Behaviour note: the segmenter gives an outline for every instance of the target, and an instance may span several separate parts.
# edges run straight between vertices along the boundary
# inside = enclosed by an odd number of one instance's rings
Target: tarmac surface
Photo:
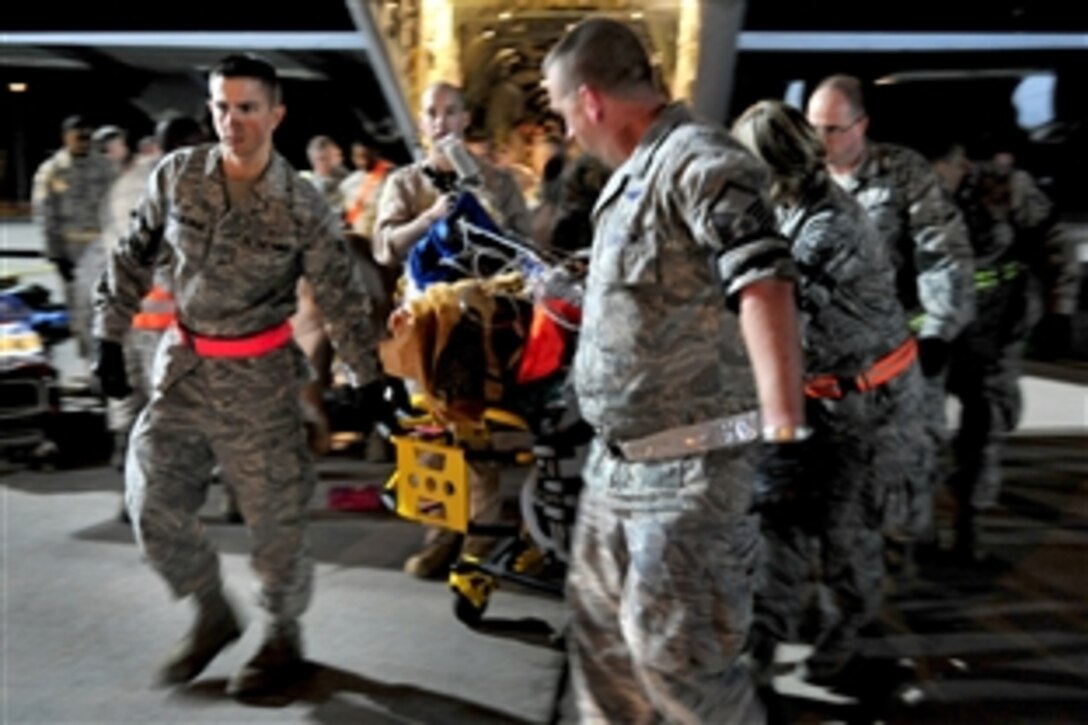
[[[365,463],[352,448],[323,458],[310,519],[311,549],[317,563],[314,600],[303,621],[308,669],[276,706],[258,707],[233,702],[223,691],[228,677],[258,648],[261,630],[245,528],[222,519],[223,488],[213,485],[201,518],[219,549],[229,590],[251,620],[244,636],[187,688],[153,688],[154,669],[192,620],[188,604],[172,601],[165,586],[141,560],[129,527],[119,521],[121,475],[107,465],[108,445],[95,402],[73,400],[66,408],[67,424],[57,465],[38,470],[0,459],[0,725],[71,723],[574,723],[564,685],[563,604],[561,598],[505,584],[492,597],[482,626],[472,630],[454,619],[452,595],[442,582],[417,580],[401,572],[402,561],[420,545],[421,527],[384,511],[348,512],[329,505],[335,490],[381,485],[392,466]],[[1088,378],[1088,365],[1073,363],[1064,366],[1030,365],[1024,380],[1026,407],[1022,428],[1010,441],[1003,464],[1006,482],[1000,506],[986,518],[982,541],[990,557],[969,567],[939,556],[913,575],[889,579],[881,617],[864,640],[863,663],[845,692],[813,691],[788,672],[775,681],[783,722],[1071,723],[1088,721]],[[69,346],[55,349],[68,382],[85,376]],[[943,490],[938,497],[938,521],[948,534],[950,506]],[[511,470],[504,479],[511,500],[523,474]],[[45,275],[39,262],[18,260],[25,271]],[[790,660],[805,654],[803,648],[791,647],[779,654]],[[0,241],[10,243],[15,234],[0,227]]]
[[[451,594],[442,583],[413,579],[399,569],[419,543],[421,528],[385,512],[356,513],[335,510],[328,505],[333,489],[379,485],[391,466],[366,463],[349,451],[324,458],[309,531],[317,565],[315,601],[304,619],[308,674],[275,708],[256,708],[236,703],[223,694],[227,677],[258,647],[260,630],[244,527],[224,522],[222,487],[213,484],[202,517],[222,556],[226,582],[252,621],[242,641],[221,655],[192,685],[167,691],[151,686],[155,666],[190,623],[189,607],[171,600],[164,585],[140,559],[128,526],[118,521],[120,474],[93,457],[53,471],[6,465],[0,477],[0,723],[180,723],[287,722],[348,723],[519,723],[572,722],[570,703],[559,698],[564,655],[556,645],[564,618],[560,598],[506,585],[493,594],[482,627],[472,631],[453,618]],[[1084,429],[1023,432],[1012,439],[1005,460],[1006,486],[1000,507],[988,518],[983,537],[990,559],[970,568],[939,561],[923,566],[916,578],[889,580],[887,602],[864,646],[865,662],[847,699],[802,689],[794,676],[777,679],[789,722],[1079,722],[1088,714],[1088,580],[1084,575],[1088,542],[1088,447]],[[943,493],[938,512],[946,530],[950,513]],[[519,475],[512,471],[506,489],[515,492]]]

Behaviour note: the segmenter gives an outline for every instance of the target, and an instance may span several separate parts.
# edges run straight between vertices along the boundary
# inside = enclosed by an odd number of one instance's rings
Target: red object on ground
[[[333,487],[328,494],[328,508],[339,511],[368,512],[384,511],[385,509],[380,497],[381,491],[380,487],[372,485],[357,487]]]

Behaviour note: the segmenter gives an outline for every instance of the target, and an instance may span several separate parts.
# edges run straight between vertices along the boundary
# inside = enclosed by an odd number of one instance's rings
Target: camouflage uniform
[[[44,231],[47,256],[53,260],[66,260],[75,271],[87,249],[101,237],[103,202],[115,177],[115,169],[107,159],[95,153],[75,157],[66,149],[60,149],[38,167],[33,184],[33,202],[35,217]],[[87,284],[86,276],[73,276],[73,280],[65,280],[65,296],[81,353],[86,358],[90,353],[91,297],[94,289]]]
[[[754,384],[736,316],[739,294],[748,284],[774,277],[792,278],[794,271],[786,242],[777,233],[764,189],[768,180],[762,167],[720,129],[697,123],[682,105],[664,110],[628,160],[613,173],[594,210],[595,230],[574,379],[583,417],[598,430],[586,464],[568,582],[572,679],[582,717],[594,722],[753,722],[763,718],[748,673],[738,662],[751,623],[753,586],[760,546],[758,518],[749,514],[753,465],[750,445],[721,448],[689,457],[631,463],[615,452],[615,445],[656,432],[756,409]]]
[[[902,307],[917,320],[911,322],[919,338],[937,337],[950,344],[974,316],[973,269],[971,250],[963,220],[956,207],[944,191],[935,172],[922,156],[904,147],[868,142],[863,161],[850,176],[835,176],[835,180],[862,204],[887,247],[896,273],[896,290]],[[927,441],[918,441],[909,447],[917,454],[906,470],[906,479],[896,484],[900,491],[889,491],[888,528],[897,535],[909,537],[929,534],[932,528],[932,498],[937,465],[937,454],[946,439],[944,374],[926,379]]]
[[[299,172],[300,176],[312,184],[321,194],[334,213],[338,216],[343,214],[345,200],[341,188],[342,184],[349,174],[347,170],[342,167],[335,167],[329,175],[319,175],[311,170],[306,170]]]
[[[1053,264],[1049,249],[1063,240],[1054,225],[1054,210],[1048,198],[1041,192],[1027,173],[988,163],[976,164],[954,194],[967,222],[976,259],[975,285],[978,315],[954,346],[948,381],[950,392],[960,399],[963,408],[960,427],[952,446],[956,464],[950,481],[963,515],[995,505],[999,491],[1001,443],[1005,435],[1016,427],[1022,409],[1018,382],[1024,340],[1029,330],[1028,300],[1031,271],[1039,271],[1048,293],[1053,289],[1054,276],[1047,273]]]
[[[819,540],[822,558],[820,581],[832,592],[839,618],[826,631],[808,665],[815,675],[831,674],[854,653],[858,631],[873,619],[879,609],[883,574],[883,510],[889,474],[903,470],[907,448],[900,441],[923,438],[921,407],[923,387],[919,368],[913,362],[907,370],[870,392],[848,391],[843,398],[808,398],[806,417],[813,429],[820,456],[809,483],[814,505],[791,520],[769,514],[762,519],[767,558],[756,597],[755,639],[767,638],[774,643],[793,640],[801,613],[801,595],[812,568],[812,539]],[[897,298],[888,294],[895,275],[889,256],[862,208],[842,190],[831,183],[797,205],[778,209],[780,230],[792,241],[792,253],[800,272],[799,296],[805,374],[854,379],[911,338],[906,316]]]
[[[593,233],[590,221],[592,209],[609,176],[609,170],[600,162],[591,156],[583,154],[569,164],[560,177],[560,191],[556,217],[549,246],[563,251],[574,252],[588,248],[591,244]]]
[[[92,290],[106,267],[109,255],[127,232],[131,218],[147,188],[148,178],[159,160],[155,158],[139,158],[119,176],[109,190],[102,239],[84,254],[83,272],[92,280],[88,288]],[[107,399],[109,430],[127,435],[140,411],[149,401],[152,388],[152,373],[154,357],[162,335],[161,331],[133,328],[126,333],[124,342],[125,364],[128,380],[134,392],[124,399]],[[161,274],[155,283],[169,285]]]
[[[253,358],[199,357],[177,326],[166,332],[155,364],[153,397],[134,425],[126,470],[128,503],[139,542],[150,561],[178,596],[218,592],[220,579],[218,559],[196,515],[214,464],[218,464],[224,481],[232,486],[254,542],[253,563],[262,585],[262,603],[275,623],[295,620],[305,609],[311,596],[312,566],[305,539],[306,510],[316,479],[302,424],[298,390],[311,373],[302,352],[293,342]],[[277,153],[246,199],[229,203],[219,147],[205,145],[173,152],[155,169],[131,230],[112,256],[97,297],[96,335],[108,340],[121,341],[149,285],[160,246],[167,252],[180,325],[196,334],[226,338],[246,336],[281,325],[295,310],[297,280],[303,273],[311,280],[344,357],[363,384],[375,376],[377,367],[367,294],[352,283],[350,263],[337,220],[317,193]]]
[[[373,248],[376,261],[383,266],[400,266],[401,262],[391,245],[389,236],[398,227],[414,221],[434,204],[440,194],[424,171],[428,161],[419,161],[391,172],[384,182],[378,207]],[[476,192],[499,226],[525,236],[530,234],[530,216],[520,189],[510,173],[478,159],[484,188]],[[470,505],[474,521],[482,523],[497,520],[501,507],[498,471],[492,467],[476,465],[470,469]],[[426,535],[425,553],[453,545],[456,541],[453,534],[437,528],[428,528]],[[495,539],[488,537],[468,537],[465,542],[463,552],[477,557],[486,555],[493,547]]]

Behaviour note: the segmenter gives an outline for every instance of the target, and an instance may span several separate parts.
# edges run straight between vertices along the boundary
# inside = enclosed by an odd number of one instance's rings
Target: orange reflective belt
[[[164,330],[170,326],[175,320],[175,315],[171,313],[141,312],[135,315],[133,319],[133,326],[136,329],[151,330]]]
[[[364,177],[359,187],[354,199],[345,216],[346,220],[352,224],[361,216],[367,202],[392,165],[383,160],[378,162],[377,166]]]
[[[141,302],[141,311],[133,317],[133,327],[137,329],[152,330],[164,330],[175,321],[174,304],[172,293],[159,286],[154,286],[145,296]]]
[[[806,397],[813,398],[841,399],[846,393],[851,391],[866,392],[874,389],[888,382],[907,370],[917,357],[917,343],[913,337],[909,337],[905,342],[890,353],[877,361],[866,371],[853,378],[841,377],[829,374],[813,376],[805,380],[804,391]]]
[[[196,353],[202,357],[217,358],[245,358],[262,356],[282,347],[292,339],[292,327],[288,320],[278,325],[252,335],[231,338],[203,336],[187,330],[179,324],[178,327],[183,343],[191,345]]]

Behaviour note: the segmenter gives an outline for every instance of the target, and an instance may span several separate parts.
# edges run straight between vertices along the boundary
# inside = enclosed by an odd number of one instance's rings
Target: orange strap
[[[133,318],[133,327],[138,329],[162,331],[170,326],[175,320],[173,296],[169,291],[158,285],[154,285],[141,302],[141,310]]]
[[[374,168],[364,177],[359,186],[354,199],[346,212],[346,219],[349,223],[353,224],[363,211],[367,202],[391,168],[391,164],[384,160],[379,160]]]
[[[174,313],[139,312],[133,318],[133,327],[137,329],[150,330],[164,330],[174,323],[176,319]]]
[[[804,390],[806,397],[813,398],[842,399],[850,391],[867,392],[886,383],[907,370],[917,357],[917,343],[913,337],[909,337],[906,341],[890,353],[877,361],[868,369],[854,378],[840,377],[828,374],[815,376],[805,379]]]
[[[178,328],[183,342],[192,346],[196,353],[202,357],[217,358],[245,358],[262,356],[282,347],[292,339],[292,328],[289,321],[285,321],[281,324],[260,332],[247,336],[228,338],[204,336],[189,331],[178,324]]]
[[[153,302],[173,302],[173,297],[170,291],[159,285],[153,285],[152,287],[145,296],[145,300]]]

